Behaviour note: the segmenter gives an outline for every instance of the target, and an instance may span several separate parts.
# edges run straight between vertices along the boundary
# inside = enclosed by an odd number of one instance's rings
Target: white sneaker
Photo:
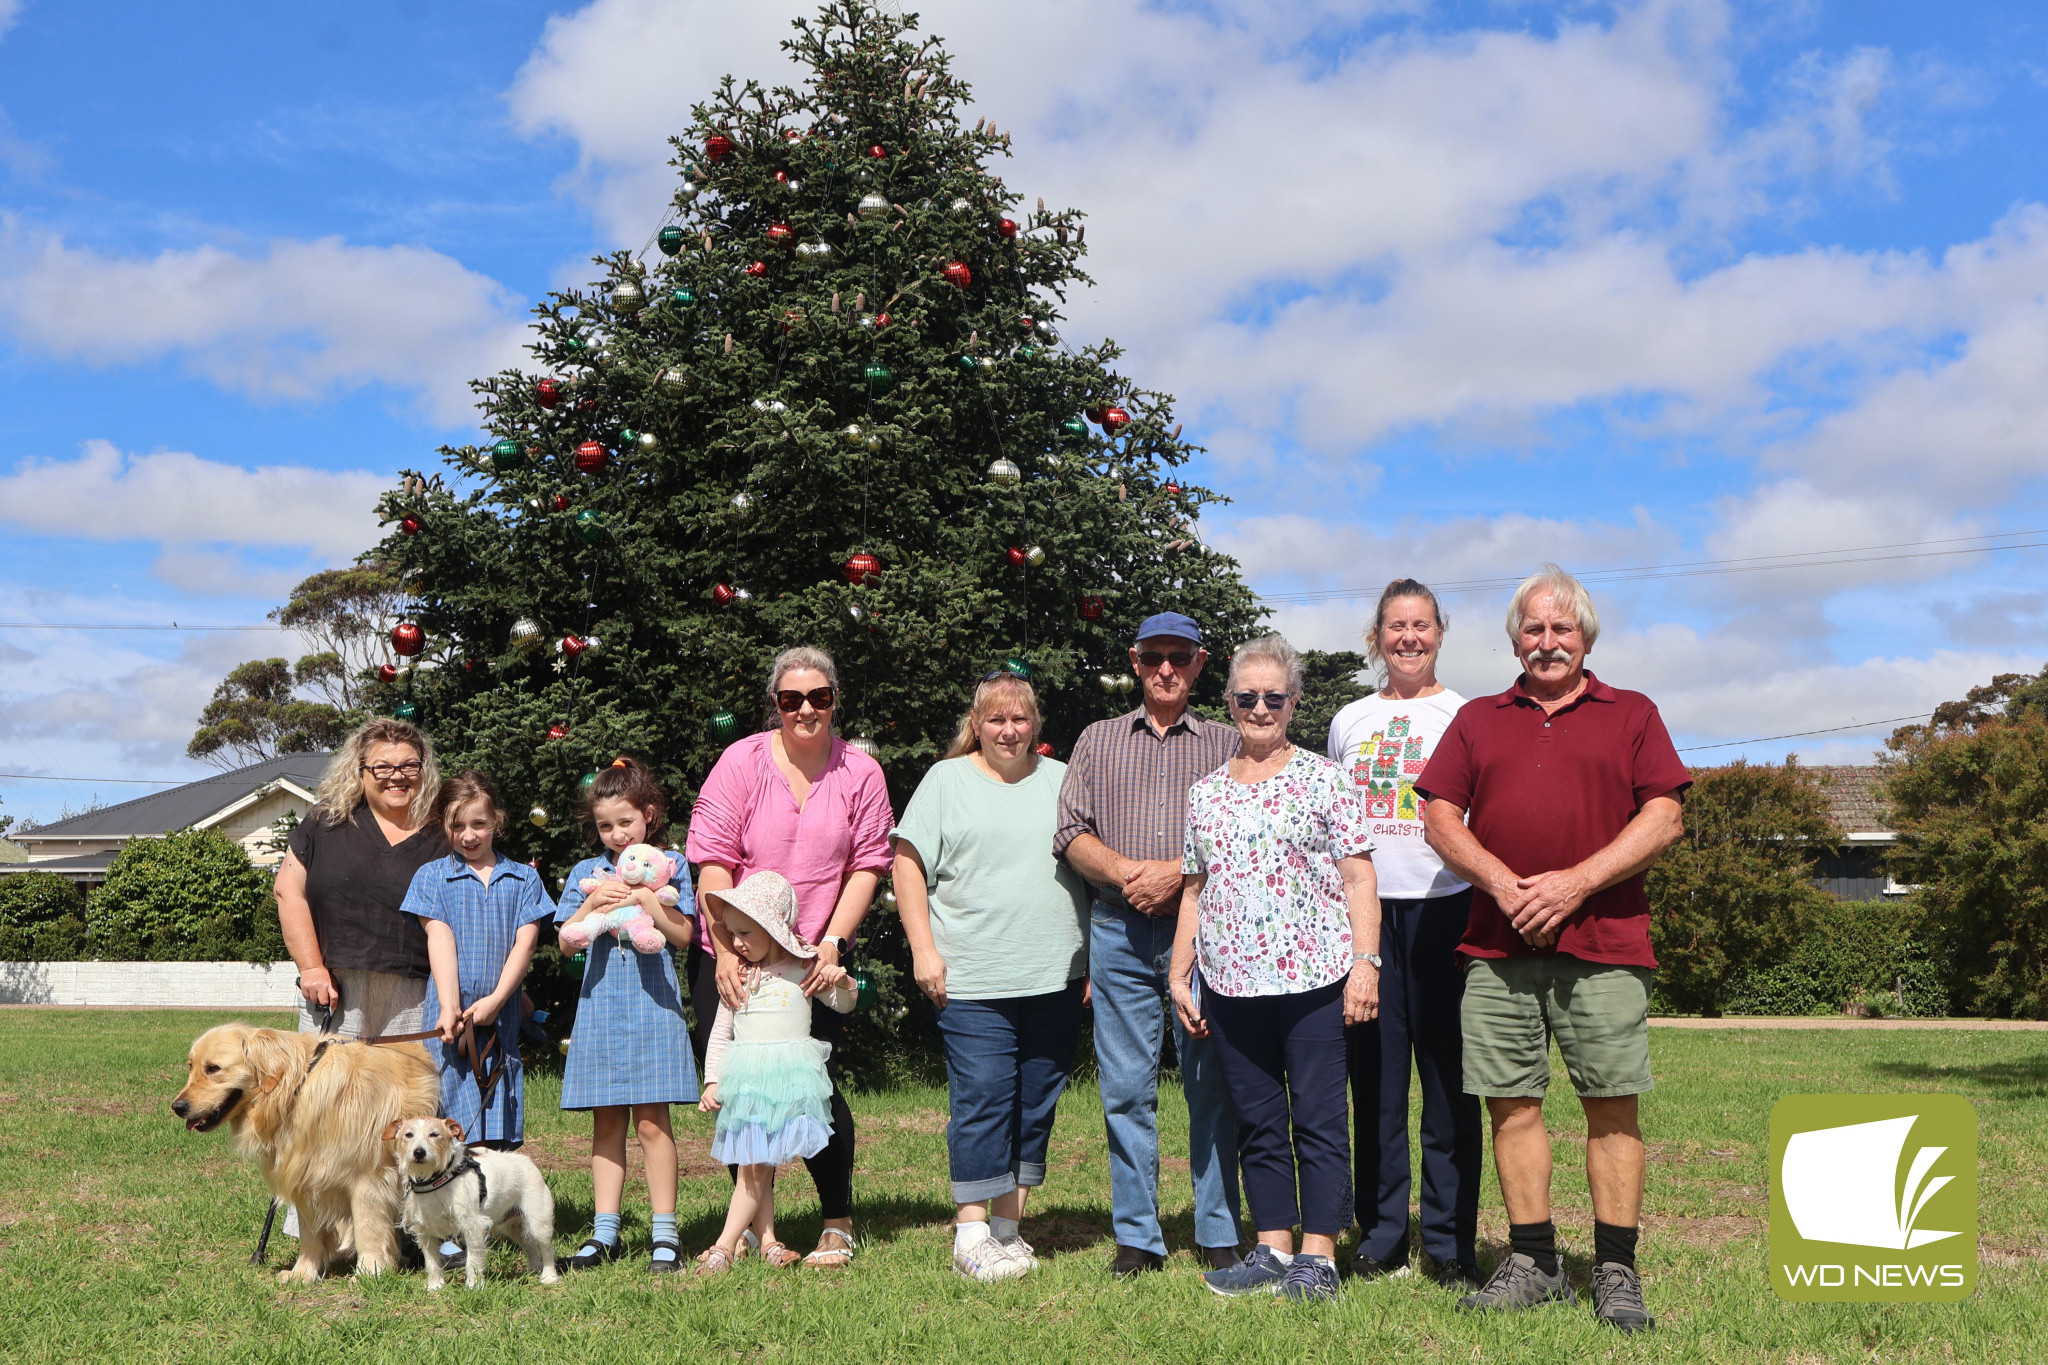
[[[956,1247],[952,1258],[957,1273],[982,1283],[995,1283],[1022,1277],[1031,1269],[1032,1261],[1020,1256],[1008,1245],[990,1235],[964,1249]]]
[[[1037,1268],[1039,1264],[1035,1256],[1035,1249],[1019,1234],[1001,1243],[1014,1257],[1025,1263],[1027,1270]]]

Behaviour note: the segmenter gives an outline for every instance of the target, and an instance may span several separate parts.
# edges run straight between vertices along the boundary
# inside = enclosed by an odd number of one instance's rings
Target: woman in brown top
[[[345,1038],[419,1030],[430,972],[425,932],[415,917],[398,913],[415,870],[449,852],[444,834],[430,816],[440,784],[431,743],[417,727],[398,719],[377,718],[356,729],[338,749],[321,780],[317,803],[292,833],[274,885],[284,940],[299,970],[300,1032],[320,1031],[324,1024]]]

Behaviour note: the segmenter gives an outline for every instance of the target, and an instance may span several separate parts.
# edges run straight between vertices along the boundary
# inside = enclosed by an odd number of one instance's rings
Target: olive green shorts
[[[1550,1081],[1549,1042],[1554,1037],[1575,1090],[1582,1099],[1637,1095],[1652,1088],[1647,1021],[1652,972],[1645,968],[1591,962],[1561,954],[1468,961],[1461,1007],[1463,1087],[1467,1093],[1488,1097],[1542,1097]]]

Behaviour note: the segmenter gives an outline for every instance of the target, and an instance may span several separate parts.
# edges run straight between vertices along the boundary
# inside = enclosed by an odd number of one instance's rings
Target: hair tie
[[[615,759],[610,766],[616,768],[628,766],[628,759],[622,756]]]

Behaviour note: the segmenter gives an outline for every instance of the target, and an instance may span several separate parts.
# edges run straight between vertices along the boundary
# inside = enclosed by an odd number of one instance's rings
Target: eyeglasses
[[[1140,650],[1137,656],[1139,663],[1145,668],[1157,668],[1168,661],[1177,669],[1184,669],[1191,666],[1196,656],[1193,650],[1178,650],[1170,652],[1164,652],[1153,650]]]
[[[379,781],[388,781],[399,778],[413,779],[419,776],[424,768],[422,762],[415,760],[397,764],[381,763],[362,766],[359,771],[367,774]]]
[[[1243,691],[1232,694],[1231,699],[1233,705],[1239,710],[1249,712],[1254,710],[1262,700],[1269,711],[1276,713],[1283,709],[1289,700],[1291,694],[1282,692],[1261,692]]]
[[[791,689],[778,691],[775,695],[775,703],[779,711],[786,713],[796,713],[807,700],[816,711],[830,710],[834,705],[836,694],[834,687],[826,686],[813,689],[806,693]]]

